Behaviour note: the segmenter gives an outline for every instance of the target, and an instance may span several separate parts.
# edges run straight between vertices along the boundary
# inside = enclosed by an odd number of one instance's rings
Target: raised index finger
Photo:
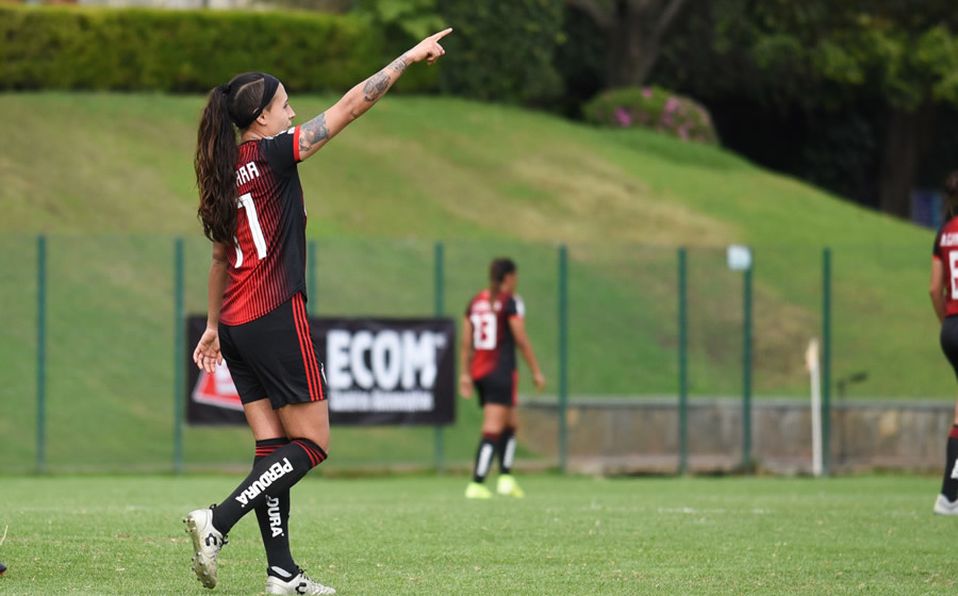
[[[449,34],[454,30],[450,27],[431,36],[433,41],[437,41],[441,39]]]

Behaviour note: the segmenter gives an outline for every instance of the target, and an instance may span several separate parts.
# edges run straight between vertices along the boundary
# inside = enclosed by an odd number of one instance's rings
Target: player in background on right
[[[459,389],[462,396],[469,400],[475,386],[483,412],[482,435],[477,452],[472,482],[467,487],[465,497],[473,499],[491,499],[492,493],[483,483],[490,469],[493,457],[498,451],[500,467],[497,489],[498,494],[522,498],[524,494],[511,474],[515,451],[515,433],[518,425],[516,409],[518,377],[515,352],[518,347],[531,371],[536,388],[541,391],[545,386],[545,379],[540,369],[524,326],[524,306],[521,298],[515,295],[517,284],[517,267],[510,258],[497,258],[490,264],[490,287],[481,291],[472,298],[465,312],[460,358],[460,372]]]
[[[958,170],[949,175],[945,183],[946,205],[945,220],[936,237],[932,255],[930,290],[932,305],[941,324],[940,341],[942,350],[958,376]],[[954,422],[947,441],[946,460],[942,487],[933,508],[934,513],[942,515],[958,515],[958,403],[956,403]]]

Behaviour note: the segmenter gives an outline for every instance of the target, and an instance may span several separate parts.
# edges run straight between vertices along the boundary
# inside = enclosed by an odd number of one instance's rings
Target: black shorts
[[[952,366],[958,379],[958,316],[949,316],[944,319],[941,327],[940,338],[940,342],[942,350]]]
[[[241,325],[219,325],[219,336],[221,351],[241,400],[245,404],[268,397],[274,410],[286,405],[325,400],[327,393],[323,364],[318,360],[315,335],[310,328],[303,295],[299,292],[289,300],[262,317]]]
[[[479,398],[479,404],[481,408],[488,403],[514,407],[517,402],[517,394],[518,374],[516,370],[509,373],[492,373],[474,381]]]

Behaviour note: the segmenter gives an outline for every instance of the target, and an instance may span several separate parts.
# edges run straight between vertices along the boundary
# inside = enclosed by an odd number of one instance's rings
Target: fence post
[[[37,343],[36,356],[37,360],[36,397],[36,469],[40,474],[46,472],[46,392],[45,388],[46,374],[46,260],[47,252],[45,235],[38,235],[37,240]]]
[[[751,470],[751,435],[752,359],[752,294],[753,288],[752,277],[754,265],[754,257],[752,263],[743,272],[743,407],[742,413],[743,439],[742,463],[743,471]]]
[[[174,375],[173,390],[174,412],[174,430],[173,469],[177,475],[183,472],[183,392],[185,384],[185,340],[184,293],[184,247],[182,237],[177,237],[174,241],[174,281],[173,285],[174,319]]]
[[[442,242],[436,242],[434,246],[434,309],[436,318],[444,315],[444,294],[445,290],[444,269],[444,246]],[[434,428],[434,451],[436,472],[441,473],[444,469],[444,437],[442,425],[436,425]]]
[[[567,326],[568,312],[568,251],[566,245],[560,245],[558,257],[558,332],[558,414],[559,466],[560,472],[565,472],[567,465],[568,437],[567,418],[568,396],[568,376],[567,372],[568,330]]]
[[[307,306],[308,313],[313,316],[316,316],[317,312],[316,277],[316,240],[309,240],[307,247],[308,252],[307,257],[307,291],[308,295]]]
[[[687,416],[688,400],[687,367],[688,363],[687,356],[687,249],[681,246],[678,250],[678,326],[679,330],[678,353],[678,371],[679,407],[678,412],[679,474],[687,473],[688,457],[687,427],[688,423]]]
[[[830,394],[831,384],[830,380],[831,364],[831,250],[828,246],[823,251],[822,269],[823,273],[822,290],[822,338],[821,403],[823,475],[829,475],[831,453],[830,446]]]

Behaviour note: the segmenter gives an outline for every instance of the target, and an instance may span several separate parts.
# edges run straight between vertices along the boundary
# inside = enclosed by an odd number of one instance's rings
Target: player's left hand
[[[468,399],[472,398],[473,385],[471,377],[465,373],[460,375],[459,384],[459,391],[463,398]]]
[[[217,330],[208,328],[204,332],[195,349],[193,355],[193,360],[199,369],[211,374],[213,374],[217,365],[221,363],[223,359],[221,353]]]
[[[541,372],[536,372],[533,376],[534,383],[536,388],[539,392],[543,391],[546,386],[546,380],[544,376]]]

